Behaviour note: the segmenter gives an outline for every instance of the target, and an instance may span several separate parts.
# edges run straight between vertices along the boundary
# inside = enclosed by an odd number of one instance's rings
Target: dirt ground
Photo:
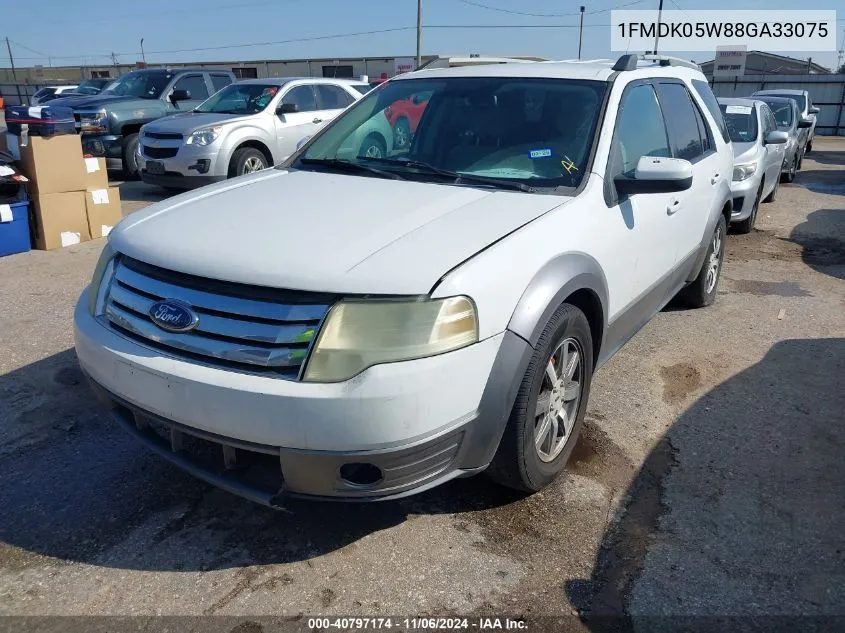
[[[781,185],[776,203],[762,205],[756,230],[747,236],[730,235],[717,304],[705,310],[665,309],[595,376],[585,430],[565,474],[547,490],[526,498],[495,487],[481,477],[459,481],[402,501],[369,505],[293,503],[286,512],[274,512],[205,485],[155,457],[116,427],[94,401],[76,363],[72,345],[72,305],[88,281],[103,241],[90,242],[56,252],[33,252],[0,260],[0,615],[215,615],[250,616],[459,614],[561,617],[555,628],[605,630],[590,616],[845,615],[845,503],[845,387],[845,139],[818,138],[793,185]],[[121,184],[126,214],[162,197],[152,187]]]

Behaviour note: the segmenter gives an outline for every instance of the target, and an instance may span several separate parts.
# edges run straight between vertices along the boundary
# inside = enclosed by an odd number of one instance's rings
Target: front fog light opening
[[[354,463],[347,463],[340,467],[339,472],[340,477],[343,482],[349,485],[357,487],[371,487],[376,485],[383,481],[384,477],[382,470],[373,464],[356,462]]]

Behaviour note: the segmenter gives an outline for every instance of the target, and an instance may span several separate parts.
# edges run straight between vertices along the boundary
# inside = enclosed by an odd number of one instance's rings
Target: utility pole
[[[838,52],[837,59],[837,66],[835,71],[838,72],[842,65],[843,57],[845,54],[845,29],[843,29],[843,42]]]
[[[417,19],[416,42],[416,68],[421,67],[421,51],[422,29],[422,0],[417,0]]]
[[[144,51],[144,45],[143,47],[144,41],[144,40],[143,36],[140,40],[141,54],[142,56],[142,60],[146,65],[146,61]]]
[[[584,19],[585,6],[580,6],[580,23],[579,40],[578,59],[581,59],[583,35]]]
[[[662,15],[663,4],[663,0],[659,0],[658,18],[657,31],[655,41],[654,51],[654,55],[658,54],[659,33]]]
[[[5,39],[7,47],[10,62],[13,78],[16,84],[17,80],[15,67],[9,39],[7,36]]]

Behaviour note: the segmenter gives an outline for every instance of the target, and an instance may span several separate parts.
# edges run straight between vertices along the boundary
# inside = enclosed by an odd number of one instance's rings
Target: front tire
[[[715,300],[720,275],[724,259],[726,227],[726,220],[721,214],[717,225],[713,232],[703,265],[696,279],[679,293],[679,299],[689,307],[698,308],[711,305]]]
[[[409,148],[411,141],[411,132],[409,120],[405,117],[401,117],[396,122],[393,128],[394,146],[397,150],[403,150]]]
[[[250,147],[244,147],[236,150],[232,156],[228,173],[228,177],[234,177],[256,172],[267,168],[267,159],[263,153],[257,149]]]
[[[508,487],[529,492],[536,492],[551,483],[564,468],[576,443],[586,410],[594,364],[591,331],[586,317],[580,309],[570,304],[562,304],[553,315],[541,334],[523,379],[497,452],[487,472],[494,481]]]
[[[139,142],[139,135],[136,133],[124,136],[123,145],[123,166],[124,178],[127,180],[136,180],[140,178],[140,169],[137,161],[137,157]]]
[[[797,170],[798,158],[797,154],[796,154],[790,164],[790,167],[787,173],[782,175],[782,182],[791,183],[794,181],[795,175]]]
[[[780,178],[777,178],[774,187],[767,197],[762,201],[765,203],[770,203],[775,201],[778,191],[780,182]]]
[[[731,224],[731,228],[740,234],[747,234],[751,232],[755,224],[763,188],[763,184],[762,182],[755,197],[751,213],[747,219]]]

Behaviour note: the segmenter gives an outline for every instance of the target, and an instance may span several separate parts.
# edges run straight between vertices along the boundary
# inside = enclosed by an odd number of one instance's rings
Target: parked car
[[[150,69],[134,71],[121,76],[97,95],[65,97],[60,104],[72,107],[81,136],[83,151],[93,156],[105,158],[109,169],[123,169],[126,178],[135,178],[139,176],[138,154],[139,132],[142,125],[172,113],[189,112],[213,94],[234,81],[234,75],[228,71],[194,68]]]
[[[761,90],[753,93],[752,97],[774,96],[794,99],[797,104],[801,118],[810,120],[812,124],[807,131],[806,153],[812,151],[812,143],[814,138],[817,119],[820,108],[813,106],[808,90],[788,89],[773,89],[771,90]]]
[[[368,91],[369,85],[364,82],[341,79],[303,78],[248,79],[231,84],[215,94],[192,111],[163,118],[144,126],[141,133],[140,154],[141,177],[145,182],[175,188],[190,188],[261,170],[279,163],[295,151],[297,142],[302,136],[311,134]]]
[[[782,179],[786,182],[793,182],[796,173],[801,167],[807,143],[807,131],[811,125],[810,120],[801,118],[797,103],[793,98],[775,97],[763,95],[756,98],[767,104],[775,118],[777,129],[786,132],[788,137],[784,150],[784,161],[782,167]]]
[[[59,98],[73,92],[78,86],[74,84],[72,85],[48,86],[43,86],[34,93],[30,101],[32,105],[39,105],[45,103],[54,99]]]
[[[784,151],[788,136],[786,132],[777,129],[776,121],[768,105],[759,100],[736,98],[718,98],[733,146],[734,160],[731,189],[733,197],[732,205],[731,226],[740,233],[749,233],[754,226],[760,202],[770,202],[775,200],[784,161]]]
[[[282,165],[164,201],[130,215],[111,231],[91,282],[75,309],[75,342],[80,365],[120,425],[155,452],[207,481],[270,506],[284,506],[286,497],[391,499],[486,470],[500,483],[531,492],[548,485],[565,466],[583,423],[593,373],[674,296],[695,307],[715,301],[731,207],[732,152],[722,114],[702,72],[692,62],[626,55],[617,61],[438,69],[401,75],[354,103]],[[411,147],[390,157],[339,157],[338,150],[390,105],[422,91],[432,95]]]

